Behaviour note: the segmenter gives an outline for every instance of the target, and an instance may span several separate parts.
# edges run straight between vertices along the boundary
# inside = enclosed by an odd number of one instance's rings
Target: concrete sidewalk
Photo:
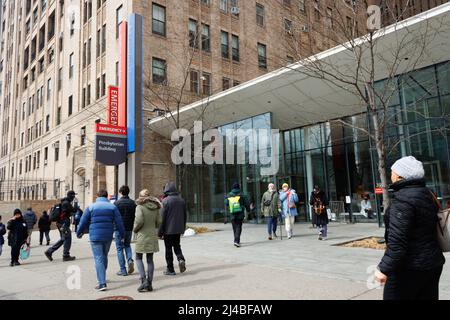
[[[93,289],[96,285],[96,276],[88,236],[80,240],[74,238],[71,253],[77,257],[76,261],[64,264],[61,259],[62,251],[54,253],[54,262],[49,262],[43,254],[46,248],[38,246],[38,233],[33,233],[31,258],[18,267],[9,267],[9,247],[5,246],[3,255],[0,259],[0,299],[96,299],[119,295],[129,296],[135,299],[178,299],[182,300],[211,299],[248,299],[252,300],[295,299],[382,299],[382,290],[367,287],[368,268],[377,265],[383,253],[377,250],[339,247],[333,245],[370,236],[382,236],[385,231],[371,224],[348,225],[344,224],[330,224],[329,241],[323,242],[317,240],[317,232],[308,225],[295,225],[295,238],[271,241],[267,240],[265,225],[244,225],[241,248],[234,248],[231,224],[203,224],[218,231],[182,239],[182,247],[187,260],[187,273],[173,277],[167,277],[162,274],[165,268],[163,242],[160,243],[161,252],[155,255],[155,278],[153,284],[155,291],[151,293],[140,294],[136,290],[139,285],[139,277],[136,273],[127,277],[119,277],[114,274],[119,270],[114,243],[111,247],[108,274],[108,291],[99,294]],[[450,299],[450,268],[446,265],[441,282],[441,299]],[[81,289],[69,290],[66,284],[72,272],[78,268],[81,272]],[[57,234],[52,232],[52,243],[57,239]]]

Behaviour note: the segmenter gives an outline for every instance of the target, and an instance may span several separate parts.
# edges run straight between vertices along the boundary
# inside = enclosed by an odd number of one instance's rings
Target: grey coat
[[[162,219],[162,223],[159,232],[159,236],[168,235],[183,235],[186,229],[187,215],[186,203],[185,202],[178,193],[175,187],[174,183],[170,183],[165,186],[164,192],[166,196],[162,203],[162,207],[160,211]]]

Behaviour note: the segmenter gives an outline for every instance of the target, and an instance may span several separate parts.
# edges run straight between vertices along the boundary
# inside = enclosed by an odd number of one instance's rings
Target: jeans
[[[389,275],[384,289],[383,300],[439,300],[439,282],[443,267],[441,267],[434,270],[426,271],[401,270],[393,274]]]
[[[178,261],[185,261],[185,259],[182,252],[180,244],[180,239],[181,235],[164,235],[165,251],[165,255],[167,266],[167,268],[170,272],[174,272],[173,258],[173,254],[172,249],[173,247],[173,251],[174,251]]]
[[[94,258],[97,277],[98,283],[100,285],[106,285],[106,273],[108,265],[108,255],[112,241],[111,239],[107,241],[92,241],[91,246]]]
[[[127,273],[126,266],[126,262],[132,261],[132,250],[131,245],[132,231],[126,231],[125,233],[125,237],[124,242],[121,242],[120,232],[116,231],[115,232],[115,242],[117,253],[117,255],[120,267],[120,271],[123,273]],[[125,252],[125,256],[124,257],[124,250]],[[125,262],[125,257],[126,256],[126,260]]]
[[[230,222],[232,222],[233,231],[234,235],[234,243],[240,244],[240,239],[242,231],[243,220],[240,220],[234,219]]]
[[[66,257],[70,256],[70,251],[72,240],[72,236],[69,228],[67,231],[63,232],[62,233],[61,228],[58,226],[60,234],[60,240],[59,240],[51,247],[46,251],[50,254],[52,254],[56,251],[63,245],[64,245],[64,247],[63,256]]]
[[[47,230],[49,231],[40,231],[40,244],[42,244],[44,235],[45,233],[45,237],[47,241],[48,244],[50,241],[49,232],[51,231]]]
[[[2,254],[3,245],[0,245],[0,257]]]
[[[266,219],[267,221],[268,233],[271,237],[272,234],[276,235],[278,219],[277,217],[267,217]]]
[[[317,227],[321,236],[326,238],[327,236],[327,232],[328,230],[327,225],[318,225]]]

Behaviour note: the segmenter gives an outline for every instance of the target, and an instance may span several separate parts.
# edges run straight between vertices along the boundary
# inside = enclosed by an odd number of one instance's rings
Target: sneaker
[[[269,235],[268,240],[273,240],[272,236],[270,236]]]
[[[327,237],[322,237],[322,241],[326,241],[327,239]]]
[[[186,270],[186,264],[184,260],[180,260],[179,263],[180,273],[184,273]]]
[[[63,258],[63,262],[66,262],[73,261],[77,258],[76,257],[70,256],[64,256]]]
[[[51,245],[50,244],[50,242],[47,242],[47,246]]]
[[[118,271],[116,274],[118,276],[128,276],[127,272]]]
[[[128,274],[132,274],[134,271],[134,261],[132,260],[131,259],[128,263]]]
[[[13,267],[14,266],[14,262],[10,262],[10,267]]]
[[[173,276],[177,275],[176,274],[175,271],[171,271],[168,270],[164,271],[164,275]]]
[[[106,291],[107,289],[107,288],[106,284],[102,284],[104,285],[99,285],[95,287],[95,291],[96,290],[100,292]]]
[[[322,241],[323,239],[322,235],[319,235],[318,240]]]
[[[49,261],[53,261],[52,254],[46,251],[45,254],[45,255],[48,259]]]
[[[236,243],[234,243],[234,246],[238,248],[240,247],[240,244]]]

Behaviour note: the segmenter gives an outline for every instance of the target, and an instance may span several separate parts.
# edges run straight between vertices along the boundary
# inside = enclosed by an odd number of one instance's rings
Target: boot
[[[142,293],[148,291],[149,285],[149,283],[147,279],[146,278],[142,278],[141,280],[141,284],[137,290],[138,290],[138,292]]]
[[[153,291],[152,282],[148,281],[146,282],[148,283],[147,290],[148,292],[152,292]]]

